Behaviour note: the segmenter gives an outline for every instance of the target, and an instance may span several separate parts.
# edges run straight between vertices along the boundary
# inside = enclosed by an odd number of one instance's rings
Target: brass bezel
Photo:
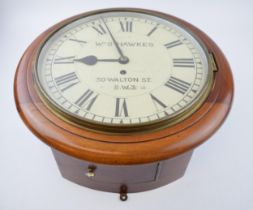
[[[206,47],[198,36],[171,17],[157,12],[143,9],[129,8],[114,8],[110,9],[95,10],[91,12],[85,13],[75,18],[68,21],[61,25],[56,29],[48,34],[45,39],[41,42],[40,46],[34,55],[33,64],[33,78],[35,82],[35,86],[38,93],[41,99],[48,109],[61,119],[67,122],[83,129],[93,130],[92,131],[112,134],[126,134],[129,132],[145,133],[163,129],[169,127],[178,123],[182,121],[188,117],[200,108],[209,94],[213,85],[214,73],[213,62],[212,58]],[[182,28],[190,34],[199,44],[202,48],[206,56],[208,64],[208,72],[207,83],[190,106],[186,108],[183,112],[169,118],[165,118],[161,120],[155,120],[151,122],[140,123],[126,124],[112,124],[94,121],[75,116],[70,112],[65,110],[53,101],[40,84],[37,73],[37,65],[39,56],[42,49],[48,39],[65,26],[82,18],[101,13],[105,13],[107,12],[130,12],[141,13],[161,18],[171,22],[177,25]]]

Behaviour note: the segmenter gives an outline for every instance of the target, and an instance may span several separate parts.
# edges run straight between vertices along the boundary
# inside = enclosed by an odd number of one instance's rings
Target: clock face
[[[120,11],[111,11],[85,16],[66,25],[50,36],[43,46],[39,54],[35,73],[36,81],[42,94],[53,107],[69,119],[90,124],[116,127],[152,125],[160,122],[173,121],[179,116],[183,116],[203,101],[207,95],[211,83],[212,73],[210,69],[207,54],[205,49],[196,38],[183,28],[175,23],[150,14]]]

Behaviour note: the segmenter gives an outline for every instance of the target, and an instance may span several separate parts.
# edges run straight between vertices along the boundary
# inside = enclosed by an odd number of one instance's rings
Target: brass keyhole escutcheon
[[[89,166],[88,167],[88,171],[87,169],[86,176],[89,178],[93,178],[95,176],[95,172],[96,166],[92,165],[91,165]]]

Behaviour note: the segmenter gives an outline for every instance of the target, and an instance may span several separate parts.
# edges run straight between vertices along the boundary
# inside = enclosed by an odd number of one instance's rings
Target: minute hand
[[[125,56],[122,51],[114,37],[111,32],[109,28],[105,22],[102,16],[101,18],[112,40],[117,50],[120,55],[120,63],[125,64],[129,62],[129,61],[128,57]]]

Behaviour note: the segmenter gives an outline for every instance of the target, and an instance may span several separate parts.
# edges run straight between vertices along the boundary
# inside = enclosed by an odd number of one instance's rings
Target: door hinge
[[[209,60],[211,67],[214,72],[217,72],[218,70],[214,55],[213,54],[212,52],[209,52]]]

